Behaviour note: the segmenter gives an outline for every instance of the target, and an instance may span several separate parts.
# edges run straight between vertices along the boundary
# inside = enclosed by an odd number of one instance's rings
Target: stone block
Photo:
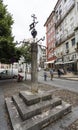
[[[25,130],[40,130],[53,122],[61,118],[70,112],[71,112],[71,105],[70,104],[66,104],[64,101],[63,104],[58,106],[59,107],[56,107],[51,110],[45,112],[41,114],[34,117],[33,116],[33,120],[30,124],[26,122],[26,124],[22,126],[25,128],[27,129]],[[38,129],[35,129],[36,128]]]
[[[38,95],[34,94],[30,94],[30,95],[25,92],[26,91],[22,91],[19,93],[20,97],[22,97],[26,104],[28,105],[32,105],[37,103],[40,102],[40,97]]]
[[[37,103],[41,101],[39,100],[45,101],[43,100],[48,100],[52,99],[52,94],[48,92],[49,93],[42,93],[44,94],[39,93],[33,94],[34,93],[29,93],[25,91],[21,91],[19,94],[23,99],[26,103],[28,105],[32,105]]]
[[[44,111],[48,109],[51,109],[56,106],[61,104],[62,101],[60,100],[62,99],[56,98],[46,101],[42,101],[36,104],[29,106],[27,106],[19,96],[13,96],[13,101],[14,101],[21,116],[23,120],[24,120],[34,117],[32,116],[37,116],[35,115],[42,113],[40,112]]]
[[[21,119],[19,114],[12,100],[10,99],[12,98],[8,98],[4,101],[6,101],[6,104],[8,111],[12,126],[12,129],[15,130],[39,130],[45,127],[51,123],[61,118],[65,115],[69,113],[70,111],[71,113],[71,105],[64,102],[62,102],[62,104],[55,107],[51,109],[45,111],[40,114],[37,115],[32,117],[32,118],[29,119],[24,121]]]

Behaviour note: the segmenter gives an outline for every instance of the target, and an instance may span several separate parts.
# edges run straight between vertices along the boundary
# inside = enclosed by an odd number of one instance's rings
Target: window
[[[56,30],[56,34],[58,34],[58,30]]]
[[[76,45],[75,44],[75,38],[74,38],[70,41],[72,41],[72,46]]]
[[[61,6],[60,4],[59,11],[59,15],[61,15],[62,11]]]
[[[56,12],[56,21],[58,18],[58,9]]]
[[[66,49],[70,48],[69,47],[69,43],[67,41],[66,45]]]
[[[65,27],[67,24],[67,18],[65,18],[64,21]]]
[[[64,0],[65,3],[67,0]]]
[[[60,25],[59,29],[60,28],[59,30],[62,31],[62,27]]]
[[[77,3],[77,11],[78,9],[78,1]]]
[[[74,20],[74,18],[72,16],[70,19],[70,22]]]

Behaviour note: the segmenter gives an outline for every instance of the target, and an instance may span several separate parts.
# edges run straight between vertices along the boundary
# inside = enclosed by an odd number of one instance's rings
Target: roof
[[[53,10],[47,19],[44,25],[45,26],[46,26],[53,16],[55,12],[54,10]]]

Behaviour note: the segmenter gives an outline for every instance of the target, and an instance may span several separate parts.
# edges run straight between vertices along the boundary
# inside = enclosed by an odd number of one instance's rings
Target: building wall
[[[11,65],[7,64],[0,63],[0,69],[6,69],[10,68]]]
[[[78,54],[77,50],[78,44],[78,0],[58,0],[54,8],[55,15],[54,13],[55,21],[55,47],[54,54],[56,55],[57,59],[55,63],[55,65],[61,65],[61,64],[65,67],[67,68],[68,66],[72,68],[72,70],[77,71],[78,71],[78,69],[75,70],[75,66],[78,66],[78,61],[77,62]],[[49,16],[50,21],[52,20],[51,16]],[[50,40],[48,36],[46,38]],[[48,43],[47,45],[49,45]],[[75,65],[76,63],[77,65]],[[49,22],[48,23],[49,25]],[[52,27],[51,28],[52,30]],[[52,34],[51,35],[52,37]]]
[[[74,16],[76,9],[74,8],[76,8],[75,4],[75,0],[67,0],[66,2],[62,1],[60,1],[55,9],[56,26],[55,31],[56,29],[56,48],[57,60],[58,64],[64,64],[64,67],[67,66],[67,62],[68,64],[72,64],[76,58],[77,56],[76,52],[75,51],[76,42],[75,41],[75,34],[74,30],[76,25],[75,14]],[[60,7],[61,13],[59,14],[60,13],[57,14],[58,11],[59,13],[59,7]],[[71,60],[72,62],[72,63],[70,62]]]
[[[55,59],[57,58],[54,56],[55,44],[55,13],[56,12],[52,11],[45,24],[46,28],[46,42],[47,50],[46,48],[47,56],[47,63],[49,63],[50,62],[50,66],[51,68],[54,60]],[[51,62],[52,61],[52,64]]]

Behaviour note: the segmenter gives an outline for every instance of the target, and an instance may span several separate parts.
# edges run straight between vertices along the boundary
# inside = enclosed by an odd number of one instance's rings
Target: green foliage
[[[15,46],[14,42],[13,44],[14,37],[12,35],[12,26],[14,22],[12,18],[12,16],[7,10],[7,6],[3,4],[3,2],[4,1],[0,0],[0,62],[7,63],[11,63],[13,60],[16,61],[19,59],[21,53],[20,52]]]
[[[13,25],[13,20],[11,14],[8,12],[6,7],[8,7],[2,4],[4,3],[0,0],[0,38],[2,36],[3,37],[7,37],[5,38],[10,37],[12,37],[12,30],[11,26]],[[13,38],[12,39],[13,41]]]
[[[22,54],[20,48],[16,48],[15,51],[15,57],[14,55],[15,61],[18,61]]]
[[[23,58],[24,56],[25,62],[26,63],[31,63],[31,46],[30,46],[25,45],[21,47],[21,51]]]

